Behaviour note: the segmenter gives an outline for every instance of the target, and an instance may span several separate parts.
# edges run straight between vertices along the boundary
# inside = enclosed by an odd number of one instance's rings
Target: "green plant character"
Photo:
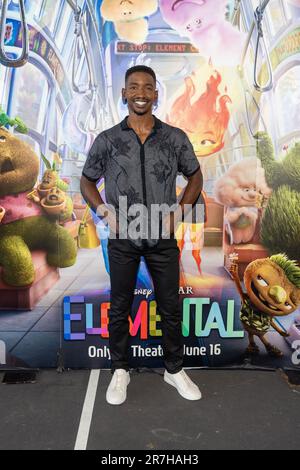
[[[270,254],[275,254],[281,252],[285,252],[290,259],[295,259],[300,260],[300,151],[300,142],[296,143],[287,153],[287,155],[280,161],[276,161],[274,153],[274,148],[270,137],[265,133],[257,133],[257,155],[260,160],[265,171],[265,175],[268,186],[274,190],[268,201],[262,218],[261,227],[261,240],[263,245],[268,249]]]
[[[277,254],[268,258],[255,260],[247,266],[244,275],[244,281],[246,292],[244,292],[239,279],[237,263],[232,263],[230,270],[241,298],[242,302],[240,314],[240,318],[245,330],[248,334],[249,338],[249,344],[246,352],[251,355],[259,353],[259,349],[255,341],[255,337],[259,338],[265,347],[269,355],[276,357],[283,357],[282,352],[268,341],[265,336],[272,327],[283,337],[289,336],[275,322],[275,317],[283,317],[289,315],[295,311],[300,304],[300,268],[295,261],[289,260],[285,254]]]
[[[2,125],[0,129],[0,264],[2,268],[2,280],[9,285],[19,287],[30,285],[34,280],[35,276],[34,267],[32,260],[31,251],[41,249],[46,251],[49,265],[62,268],[71,266],[76,262],[77,250],[76,245],[71,235],[55,221],[48,218],[41,206],[28,198],[28,193],[32,192],[38,177],[40,163],[38,157],[30,146],[3,127],[5,119],[2,115]],[[11,121],[4,124],[11,124]]]

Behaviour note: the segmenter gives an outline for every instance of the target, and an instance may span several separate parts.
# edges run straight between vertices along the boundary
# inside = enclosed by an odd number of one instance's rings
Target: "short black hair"
[[[134,74],[132,73],[141,72],[146,73],[150,75],[151,75],[155,82],[155,85],[157,80],[156,75],[153,69],[147,66],[142,65],[139,65],[132,67],[126,71],[125,82],[126,83],[130,75]]]

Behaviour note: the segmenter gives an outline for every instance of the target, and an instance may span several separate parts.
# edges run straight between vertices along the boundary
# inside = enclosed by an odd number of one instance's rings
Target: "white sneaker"
[[[127,387],[130,382],[130,377],[129,372],[123,369],[116,369],[114,373],[106,393],[106,400],[109,404],[114,405],[120,405],[126,401],[127,393]]]
[[[188,376],[183,369],[181,371],[175,374],[171,374],[166,370],[164,374],[164,378],[165,382],[172,386],[176,388],[179,394],[184,398],[188,400],[199,400],[203,397],[198,387]]]

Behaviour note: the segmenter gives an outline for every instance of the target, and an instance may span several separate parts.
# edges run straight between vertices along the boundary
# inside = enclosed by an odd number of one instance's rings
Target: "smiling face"
[[[65,200],[65,193],[58,188],[57,187],[53,187],[49,192],[46,198],[45,204],[49,206],[57,206],[63,204]]]
[[[21,193],[32,189],[37,179],[39,171],[39,159],[35,153],[28,144],[9,132],[4,128],[0,126],[0,197],[8,195]]]
[[[248,158],[231,166],[225,175],[216,181],[214,190],[218,201],[228,207],[257,207],[261,200],[262,196],[269,197],[271,193],[271,189],[267,186],[265,178],[265,173],[259,161],[256,157]]]
[[[256,201],[259,195],[255,185],[251,185],[251,184],[247,185],[246,183],[246,185],[238,187],[236,191],[236,196],[238,201],[241,206],[255,206]]]
[[[282,316],[286,316],[295,311],[300,303],[300,290],[289,281],[285,274],[284,270],[268,258],[255,261],[248,266],[244,275],[244,281],[246,289],[251,301],[261,312],[273,317]]]
[[[101,14],[105,20],[117,22],[120,21],[132,21],[153,14],[157,10],[158,6],[158,0],[104,0],[101,7]]]
[[[160,0],[160,8],[163,18],[171,27],[175,29],[183,35],[189,36],[189,35],[210,27],[221,21],[225,21],[225,9],[227,0]]]
[[[126,83],[126,87],[122,91],[123,99],[127,99],[130,114],[135,114],[141,116],[147,114],[152,114],[152,108],[154,104],[158,98],[158,93],[156,89],[156,84],[154,78],[150,74],[143,72],[136,72],[131,74],[128,78]]]

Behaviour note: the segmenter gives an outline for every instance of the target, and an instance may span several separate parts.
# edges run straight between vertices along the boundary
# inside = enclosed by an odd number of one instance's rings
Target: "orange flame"
[[[220,150],[224,147],[224,136],[229,124],[230,114],[227,104],[232,102],[228,95],[224,95],[220,96],[219,87],[222,81],[221,75],[216,70],[208,80],[206,90],[192,105],[192,99],[196,92],[196,87],[192,77],[185,78],[185,91],[180,97],[176,99],[172,106],[170,116],[167,116],[167,122],[172,125],[180,128],[187,133],[191,141],[198,156],[205,157],[213,154]]]

